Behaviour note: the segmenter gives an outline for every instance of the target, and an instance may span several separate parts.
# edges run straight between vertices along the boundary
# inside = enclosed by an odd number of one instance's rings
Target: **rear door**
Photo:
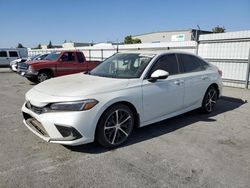
[[[182,79],[184,80],[185,84],[184,106],[187,107],[199,104],[202,100],[204,96],[204,94],[210,82],[209,83],[209,78],[207,74],[205,65],[202,65],[199,58],[193,55],[185,54],[177,54],[178,60],[181,67],[182,75]]]
[[[177,61],[176,56],[173,52],[173,54],[169,54],[161,56],[154,64],[148,74],[147,79],[144,79],[142,87],[143,93],[143,122],[147,122],[150,121],[155,120],[171,113],[173,113],[179,110],[183,107],[184,91],[184,83],[182,79],[180,79],[180,74],[179,67]],[[160,79],[155,82],[149,82],[148,79],[152,73],[157,70],[164,70],[170,73],[167,79],[160,80]]]
[[[4,66],[9,65],[10,61],[9,63],[9,59],[7,51],[3,50],[4,51],[0,51],[0,66]]]

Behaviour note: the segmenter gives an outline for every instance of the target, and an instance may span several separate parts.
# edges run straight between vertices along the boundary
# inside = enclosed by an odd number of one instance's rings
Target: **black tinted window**
[[[67,61],[65,62],[71,61],[75,61],[75,53],[73,52],[66,52],[62,55],[61,60],[63,61]]]
[[[204,70],[204,69],[200,64],[198,60],[200,60],[194,56],[183,54],[179,54],[178,56],[184,70],[184,72],[194,72]]]
[[[18,57],[18,55],[17,51],[9,51],[9,56],[12,57]]]
[[[153,66],[150,72],[150,75],[149,76],[155,71],[159,69],[163,70],[168,72],[170,76],[171,75],[177,74],[179,73],[178,68],[178,66],[175,54],[167,54],[169,55],[165,55],[161,57],[160,58]]]
[[[208,63],[203,60],[199,58],[195,57],[195,60],[199,63],[203,70],[204,69],[205,69],[209,66]]]
[[[0,57],[7,57],[7,52],[5,51],[0,51]]]
[[[83,63],[84,61],[84,57],[82,53],[77,52],[76,55],[77,53],[77,58],[80,63]]]

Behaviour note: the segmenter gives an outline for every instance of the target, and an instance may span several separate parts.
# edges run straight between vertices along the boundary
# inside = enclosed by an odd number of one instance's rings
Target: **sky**
[[[36,47],[39,43],[48,44],[50,40],[55,44],[62,44],[65,40],[77,42],[100,42],[115,41],[122,42],[125,36],[158,31],[164,31],[197,28],[197,24],[203,30],[210,30],[217,25],[226,27],[226,32],[244,30],[250,30],[250,0],[153,0],[0,0],[0,16],[1,20],[0,31],[0,47],[16,47],[18,43],[22,43],[25,47]]]

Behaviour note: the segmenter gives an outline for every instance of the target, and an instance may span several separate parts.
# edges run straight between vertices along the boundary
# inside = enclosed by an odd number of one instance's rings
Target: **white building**
[[[184,30],[166,31],[154,32],[136,35],[132,36],[132,38],[136,38],[140,39],[142,43],[152,43],[169,42],[178,42],[189,41],[193,41],[197,40],[200,34],[207,34],[212,33],[211,31],[207,31],[192,29],[186,29],[188,30]]]

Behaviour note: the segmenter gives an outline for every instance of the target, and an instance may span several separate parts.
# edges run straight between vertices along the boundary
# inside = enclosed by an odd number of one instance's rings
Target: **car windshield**
[[[44,59],[49,55],[47,54],[43,54],[39,56],[36,58],[42,60]]]
[[[95,68],[89,74],[103,77],[122,78],[139,78],[148,64],[155,55],[153,54],[132,53],[117,53],[104,61]]]
[[[42,54],[37,54],[39,55],[35,55],[30,58],[32,60],[36,59],[37,57],[41,55]]]
[[[60,53],[51,53],[47,55],[44,59],[44,60],[48,60],[52,61],[57,60],[60,55]]]

